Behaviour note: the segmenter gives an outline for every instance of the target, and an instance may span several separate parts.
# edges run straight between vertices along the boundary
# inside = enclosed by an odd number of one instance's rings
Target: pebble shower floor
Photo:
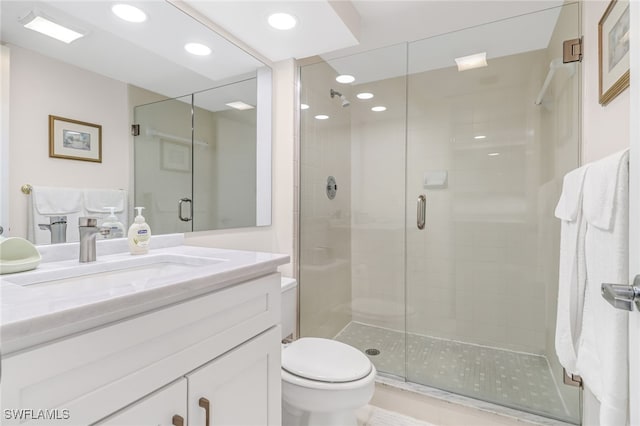
[[[537,355],[510,351],[449,340],[433,338],[409,333],[407,337],[407,363],[413,367],[409,381],[449,391],[525,411],[532,411],[558,418],[567,418],[568,411],[552,377],[549,365],[545,357]],[[366,353],[366,349],[377,349],[381,353],[369,357],[380,372],[404,377],[405,349],[404,333],[355,322],[351,322],[335,339],[349,344]]]

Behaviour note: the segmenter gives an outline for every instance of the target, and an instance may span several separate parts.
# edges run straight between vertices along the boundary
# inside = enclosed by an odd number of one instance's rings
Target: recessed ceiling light
[[[281,30],[288,30],[294,28],[297,24],[297,20],[293,15],[286,13],[275,13],[268,16],[268,21],[269,25],[276,29]]]
[[[463,57],[455,58],[455,61],[458,67],[458,71],[462,71],[487,66],[486,56],[486,52],[479,53]]]
[[[387,108],[383,106],[376,106],[371,108],[371,110],[375,112],[381,112],[386,111]]]
[[[320,115],[316,115],[315,118],[319,120],[325,120],[329,118],[329,116],[327,115],[322,114]]]
[[[211,54],[211,50],[208,46],[198,43],[187,43],[184,47],[186,51],[192,54],[200,56],[205,56]]]
[[[309,109],[309,105],[303,103],[300,105],[300,109],[303,110]]]
[[[491,152],[493,153],[489,153],[488,156],[498,156],[501,154],[498,152]]]
[[[245,103],[241,101],[233,101],[235,102],[226,103],[225,105],[238,110],[246,110],[253,109],[256,107],[255,106]]]
[[[355,96],[359,99],[364,100],[372,99],[375,96],[371,93],[367,92],[362,92],[364,93],[359,93]]]
[[[340,75],[336,77],[336,81],[340,83],[345,84],[351,83],[355,81],[355,77],[351,75],[343,74],[345,75]]]
[[[23,19],[21,21],[25,27],[68,44],[79,38],[83,37],[85,35],[65,27],[39,15],[32,11]]]
[[[112,11],[115,15],[124,20],[130,22],[136,23],[140,23],[146,21],[147,17],[145,13],[140,9],[136,7],[126,4],[117,4],[112,7]]]
[[[484,139],[488,136],[484,135],[477,135],[473,137],[475,138],[473,139],[481,140],[479,139]]]

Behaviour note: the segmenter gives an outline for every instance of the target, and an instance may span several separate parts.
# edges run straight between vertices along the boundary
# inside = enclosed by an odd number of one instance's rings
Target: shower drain
[[[365,352],[368,355],[375,356],[380,354],[380,351],[377,349],[371,348],[373,349],[366,349]]]

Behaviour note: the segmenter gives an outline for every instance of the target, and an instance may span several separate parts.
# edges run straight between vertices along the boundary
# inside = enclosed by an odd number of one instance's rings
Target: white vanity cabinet
[[[266,395],[280,395],[280,328],[275,328],[222,356],[188,375],[189,390],[188,395],[189,413],[188,426],[234,425],[247,426],[280,425],[280,400],[277,401],[277,410],[272,406],[274,398],[265,398]]]
[[[168,425],[185,426],[187,417],[187,402],[186,398],[187,390],[187,380],[183,378],[157,391],[126,408],[110,416],[106,419],[95,424],[102,426],[123,426],[127,425],[136,426],[163,426]]]
[[[179,424],[178,414],[189,425],[206,426],[206,416],[201,397],[209,401],[210,425],[279,425],[281,421],[280,378],[280,274],[272,273],[212,292],[198,295],[140,315],[39,346],[2,356],[2,424],[54,425],[101,425],[134,426]],[[57,415],[58,420],[39,418],[26,422],[7,414],[7,410],[35,410],[31,414]]]

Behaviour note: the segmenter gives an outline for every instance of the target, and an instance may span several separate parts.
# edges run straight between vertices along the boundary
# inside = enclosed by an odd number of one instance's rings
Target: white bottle
[[[115,214],[115,207],[105,207],[110,209],[110,214],[106,220],[101,226],[109,230],[109,234],[105,234],[105,238],[110,239],[116,238],[120,238],[124,237],[125,232],[124,225],[120,222]]]
[[[135,218],[134,222],[130,227],[128,233],[128,243],[131,254],[144,254],[148,253],[151,234],[150,226],[145,221],[145,219],[142,215],[142,211],[145,207],[134,207],[137,211],[137,215]]]

